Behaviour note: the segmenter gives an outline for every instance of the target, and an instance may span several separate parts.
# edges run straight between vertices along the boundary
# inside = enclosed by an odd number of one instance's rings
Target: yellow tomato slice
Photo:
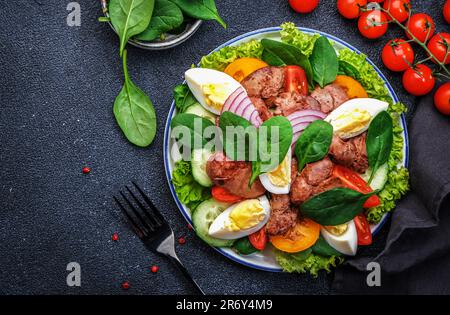
[[[224,72],[236,79],[239,83],[246,77],[255,71],[261,68],[268,66],[268,64],[261,60],[256,58],[251,58],[246,57],[237,59],[231,63],[225,68]]]
[[[283,235],[271,236],[270,241],[274,247],[282,251],[290,253],[294,253],[299,252],[305,250],[314,245],[319,237],[320,233],[320,225],[310,219],[304,218],[296,223],[296,225]]]
[[[334,83],[335,83],[339,85],[345,89],[349,98],[367,98],[368,96],[367,92],[365,90],[360,83],[351,77],[349,76],[341,75],[337,75],[336,79]]]

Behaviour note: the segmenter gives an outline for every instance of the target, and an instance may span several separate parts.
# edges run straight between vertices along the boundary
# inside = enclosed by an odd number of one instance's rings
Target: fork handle
[[[168,255],[168,256],[170,259],[178,268],[189,281],[190,279],[190,281],[198,292],[199,294],[204,295],[206,295],[205,294],[198,284],[196,282],[192,277],[186,268],[182,263],[177,256]]]

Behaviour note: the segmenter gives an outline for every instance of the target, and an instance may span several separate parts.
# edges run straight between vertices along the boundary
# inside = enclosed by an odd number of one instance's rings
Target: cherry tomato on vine
[[[402,39],[393,39],[388,42],[384,47],[382,51],[382,60],[384,64],[389,70],[398,72],[407,70],[414,60],[414,51],[409,43]]]
[[[445,21],[450,24],[450,0],[447,0],[444,5],[443,9],[443,13]]]
[[[383,8],[389,12],[392,16],[400,22],[402,23],[407,20],[408,17],[410,13],[411,7],[411,5],[410,0],[386,0],[383,5]],[[392,20],[391,19],[388,14],[388,20]]]
[[[359,18],[358,23],[358,28],[361,34],[365,37],[371,39],[375,39],[380,37],[384,35],[388,29],[387,18],[386,14],[378,10],[372,10],[370,11],[363,12]]]
[[[427,66],[422,64],[418,64],[412,68],[410,68],[404,72],[402,81],[405,89],[411,94],[417,96],[421,96],[426,94],[430,92],[434,87],[435,83],[435,79],[432,74],[432,70]]]
[[[435,106],[442,114],[446,115],[450,115],[450,82],[447,82],[439,87],[436,92],[434,96],[434,102]]]
[[[367,5],[367,0],[338,0],[337,3],[337,7],[340,14],[344,17],[348,19],[354,19],[360,16],[361,12],[360,7],[363,7]]]
[[[406,26],[409,31],[421,42],[425,42],[433,36],[435,29],[435,24],[433,20],[429,15],[422,13],[412,14]],[[406,36],[410,39],[412,38],[407,31]]]
[[[319,2],[319,0],[289,0],[290,5],[293,10],[299,13],[307,13],[311,12],[318,6]]]
[[[428,48],[431,52],[440,62],[444,62],[445,64],[449,64],[450,62],[450,34],[448,33],[443,32],[437,34],[433,36],[427,45]],[[431,61],[435,62],[434,57]],[[445,57],[445,62],[444,60]]]

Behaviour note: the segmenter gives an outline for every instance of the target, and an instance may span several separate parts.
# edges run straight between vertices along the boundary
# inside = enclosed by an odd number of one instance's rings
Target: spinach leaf
[[[233,247],[239,254],[244,255],[248,255],[258,251],[250,242],[247,236],[237,240],[233,245]]]
[[[171,128],[174,135],[180,141],[182,146],[190,147],[188,148],[193,149],[201,148],[208,143],[211,139],[204,136],[205,130],[206,128],[215,126],[212,122],[202,117],[198,116],[194,114],[186,113],[181,113],[172,118],[171,124]],[[184,130],[179,129],[180,133],[179,135],[176,131],[174,134],[173,129],[178,127],[187,128]],[[188,138],[183,138],[186,136],[191,136]]]
[[[196,103],[197,103],[197,101],[193,95],[189,88],[186,84],[180,84],[175,87],[173,91],[174,98],[176,107],[180,112],[181,113],[185,112],[190,106]]]
[[[120,127],[128,140],[135,145],[143,147],[148,146],[154,139],[156,131],[156,118],[153,104],[145,93],[131,81],[128,72],[126,58],[127,54],[125,49],[122,56],[125,81],[123,86],[119,94],[115,100],[113,110],[115,117]]]
[[[299,262],[303,262],[304,261],[310,256],[313,251],[312,252],[312,248],[308,248],[308,249],[298,252],[290,254],[288,255],[294,259]]]
[[[324,239],[322,235],[320,235],[318,240],[317,241],[311,248],[314,253],[319,255],[326,256],[342,256],[342,253],[341,253],[335,249]]]
[[[122,56],[127,41],[132,37],[143,32],[148,27],[153,11],[155,0],[111,0],[109,4],[109,13],[112,24],[119,35],[120,39],[120,56]]]
[[[312,84],[313,78],[313,71],[309,60],[297,47],[281,42],[273,40],[267,39],[262,39],[261,43],[264,48],[262,57],[264,61],[271,65],[275,66],[292,65],[297,65],[301,67],[305,71],[309,84]]]
[[[322,87],[328,84],[333,82],[336,78],[338,71],[339,66],[336,51],[325,36],[320,36],[316,41],[311,55],[309,60],[311,64],[314,80],[316,82]]]
[[[170,0],[178,5],[183,12],[187,15],[191,17],[196,19],[207,20],[215,20],[225,28],[227,28],[226,24],[220,16],[217,10],[214,0]]]
[[[335,188],[314,196],[303,203],[300,207],[300,209],[303,215],[313,220],[322,225],[337,225],[345,223],[351,220],[359,213],[363,210],[363,205],[367,199],[376,193],[376,190],[368,194],[363,194],[347,188]]]
[[[311,163],[323,159],[328,152],[332,141],[333,133],[333,127],[327,122],[320,120],[316,120],[309,125],[303,132],[296,143],[294,151],[298,161],[298,171],[301,172],[301,171],[307,163]]]
[[[257,147],[255,140],[257,137],[257,130],[248,120],[231,112],[227,111],[220,116],[219,125],[220,129],[222,130],[224,150],[227,156],[231,159],[237,161],[249,161],[252,153],[254,158],[256,157]]]
[[[374,175],[380,166],[388,161],[393,145],[393,124],[391,116],[386,111],[382,111],[373,119],[369,126],[366,141],[366,148],[369,165],[372,171],[368,184],[372,182]]]
[[[343,60],[339,60],[339,69],[338,74],[345,75],[358,79],[359,77],[359,71],[352,64],[348,62]]]
[[[150,23],[146,29],[141,33],[136,36],[137,39],[147,41],[151,41],[159,37],[166,32],[176,28],[180,26],[183,22],[184,18],[182,12],[179,7],[170,1],[166,0],[156,0],[154,8],[152,17]]]

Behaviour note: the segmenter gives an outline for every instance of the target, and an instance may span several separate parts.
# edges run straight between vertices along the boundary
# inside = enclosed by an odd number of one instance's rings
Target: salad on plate
[[[289,272],[308,272],[315,275],[342,262],[345,257],[357,255],[358,248],[372,244],[372,231],[395,206],[395,202],[408,191],[408,172],[404,164],[405,141],[400,116],[406,110],[403,104],[393,102],[383,81],[364,55],[348,49],[337,49],[332,41],[323,35],[303,33],[291,23],[283,23],[280,32],[280,40],[268,37],[224,47],[202,58],[199,66],[185,71],[185,83],[175,87],[174,94],[176,113],[170,120],[171,136],[174,140],[169,153],[174,163],[171,180],[179,201],[189,209],[194,229],[199,237],[211,246],[222,248],[231,248],[233,252],[246,257],[253,255],[273,255],[283,270]]]

